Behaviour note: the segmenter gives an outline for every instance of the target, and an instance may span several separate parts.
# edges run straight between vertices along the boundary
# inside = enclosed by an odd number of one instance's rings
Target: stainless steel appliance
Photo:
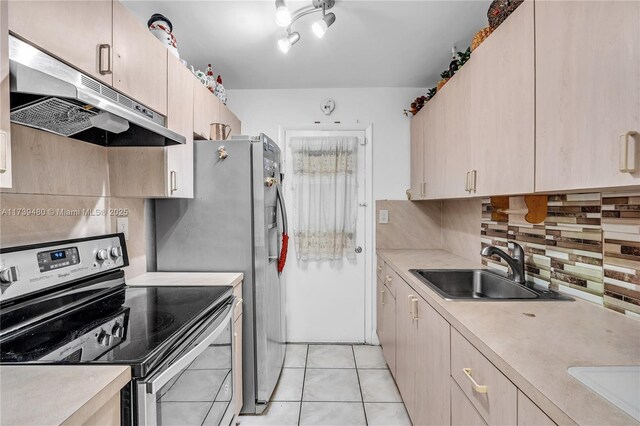
[[[208,424],[229,426],[234,418],[234,403],[233,310],[235,305],[231,287],[128,287],[121,268],[129,264],[123,233],[103,236],[0,249],[0,280],[3,286],[0,301],[0,363],[6,364],[118,364],[131,366],[132,381],[121,393],[122,423],[143,425]]]
[[[166,128],[164,116],[137,102],[27,43],[13,36],[9,36],[9,52],[11,99],[11,122],[36,128],[63,136],[72,136],[73,138],[105,146],[160,146],[182,144],[186,141],[185,137]],[[110,47],[103,45],[100,49]]]
[[[156,200],[156,231],[157,267],[159,271],[239,271],[244,273],[243,290],[244,307],[243,344],[243,386],[244,402],[243,413],[261,413],[266,407],[277,382],[283,365],[285,346],[284,290],[278,271],[278,259],[281,253],[286,211],[278,190],[282,179],[280,148],[270,139],[263,134],[257,137],[242,136],[223,141],[194,141],[194,199]]]

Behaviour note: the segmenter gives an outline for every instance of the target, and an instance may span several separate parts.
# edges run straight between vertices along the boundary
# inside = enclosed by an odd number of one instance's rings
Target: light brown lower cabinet
[[[379,279],[377,281],[377,332],[381,347],[382,347],[383,355],[392,374],[395,376],[395,363],[396,344],[395,340],[396,336],[395,299],[392,293],[386,285]]]
[[[90,417],[87,421],[82,424],[86,425],[111,425],[113,426],[121,424],[121,396],[119,392],[112,397]]]
[[[518,390],[518,395],[517,399],[518,409],[517,414],[518,418],[517,422],[518,426],[553,426],[555,424],[547,415],[524,394]]]
[[[396,286],[396,381],[413,424],[420,425],[441,425],[450,423],[449,396],[448,392],[450,347],[449,342],[450,325],[426,301],[416,294],[406,282],[400,281]]]
[[[487,424],[460,388],[453,378],[450,378],[451,400],[451,426],[486,426]]]

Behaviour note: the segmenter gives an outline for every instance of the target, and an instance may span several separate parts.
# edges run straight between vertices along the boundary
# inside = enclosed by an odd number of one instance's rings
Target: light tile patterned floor
[[[260,426],[265,425],[284,426],[293,425],[352,426],[359,425],[401,426],[412,425],[392,376],[386,365],[380,346],[353,345],[289,344],[287,348],[284,367],[269,408],[266,413],[260,416],[240,416],[239,421],[240,426]]]

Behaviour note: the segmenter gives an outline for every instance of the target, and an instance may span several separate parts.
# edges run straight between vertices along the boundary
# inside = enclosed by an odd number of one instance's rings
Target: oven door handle
[[[230,323],[233,313],[234,303],[227,305],[224,312],[220,315],[211,323],[205,327],[205,331],[212,327],[216,328],[210,332],[191,349],[178,359],[171,363],[169,367],[160,371],[154,375],[150,377],[146,384],[147,393],[151,394],[155,394],[179,372],[185,368],[202,353],[203,353],[210,344],[217,339]]]

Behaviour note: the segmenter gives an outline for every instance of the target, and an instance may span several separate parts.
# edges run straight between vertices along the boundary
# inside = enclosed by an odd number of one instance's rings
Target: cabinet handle
[[[637,155],[636,137],[640,134],[635,131],[629,131],[620,136],[620,145],[619,170],[622,172],[632,173],[636,171]],[[628,166],[630,162],[632,166]]]
[[[412,310],[412,303],[413,295],[409,295],[408,298],[408,311],[413,317]]]
[[[236,307],[240,306],[243,302],[243,299],[241,298],[240,297],[235,306]]]
[[[411,301],[411,306],[412,318],[413,320],[417,320],[419,319],[418,312],[418,298],[414,297],[413,297]]]
[[[422,197],[424,197],[426,196],[426,192],[427,184],[426,182],[423,182],[421,188],[421,190],[422,194],[421,192]]]
[[[488,390],[487,386],[478,384],[475,379],[471,376],[471,368],[463,368],[463,372],[472,383],[473,387],[473,390],[479,393],[485,394],[489,391]]]
[[[382,272],[383,268],[382,266],[378,266],[377,269],[379,272]]]
[[[5,173],[7,169],[7,162],[8,140],[8,134],[4,130],[0,130],[0,174]]]
[[[381,301],[382,305],[385,305],[385,291],[383,288],[381,291]]]
[[[471,173],[471,186],[470,190],[474,192],[474,193],[476,192],[477,174],[477,170],[472,170]]]
[[[99,72],[101,75],[105,75],[112,74],[111,46],[108,44],[99,44]],[[104,68],[103,59],[103,53],[106,48],[107,54],[107,66],[108,67]]]
[[[388,275],[385,278],[385,279],[387,283],[391,283],[392,281],[392,277]]]
[[[178,189],[177,186],[177,175],[176,171],[171,171],[170,174],[170,178],[171,184],[170,191],[172,195]]]
[[[465,189],[466,192],[470,192],[470,174],[469,170],[466,174]]]

